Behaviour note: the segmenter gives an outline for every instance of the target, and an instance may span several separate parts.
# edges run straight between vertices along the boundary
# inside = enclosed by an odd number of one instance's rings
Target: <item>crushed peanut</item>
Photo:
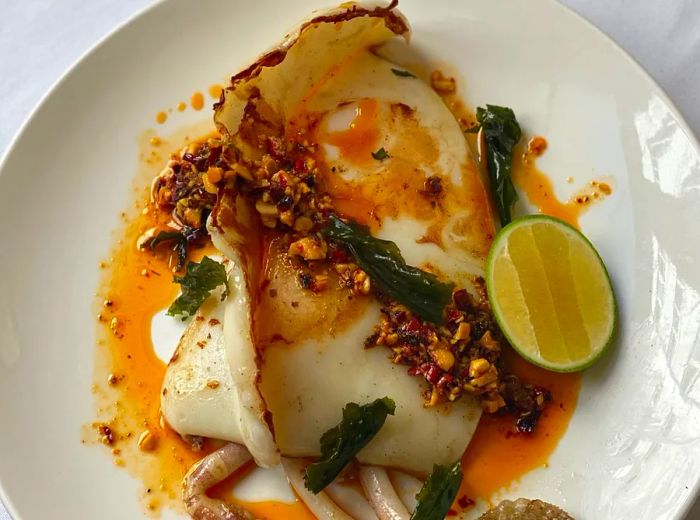
[[[447,77],[443,75],[441,71],[436,70],[431,73],[430,79],[432,88],[437,92],[443,94],[450,94],[456,92],[456,83],[455,78],[451,77]]]
[[[305,237],[294,242],[289,246],[288,253],[289,256],[297,256],[301,257],[305,260],[320,260],[325,258],[327,253],[327,246],[324,240],[311,237]]]

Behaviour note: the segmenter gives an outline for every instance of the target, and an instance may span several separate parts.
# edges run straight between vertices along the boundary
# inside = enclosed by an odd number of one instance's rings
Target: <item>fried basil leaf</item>
[[[395,404],[392,399],[385,397],[361,406],[355,403],[348,403],[343,409],[341,422],[323,434],[320,440],[321,448],[321,460],[308,466],[304,478],[306,487],[314,493],[318,493],[331,483],[335,478],[360,450],[376,435],[383,425],[388,415],[393,415],[395,410]]]
[[[403,77],[415,78],[416,76],[410,72],[409,71],[400,69],[392,68],[391,70],[396,76]]]
[[[389,155],[387,151],[382,147],[375,152],[371,152],[372,157],[376,160],[383,160],[389,158]]]
[[[506,225],[512,220],[512,208],[518,198],[511,176],[513,149],[520,139],[521,135],[521,130],[514,113],[510,108],[486,104],[486,108],[478,107],[476,115],[484,136],[486,146],[487,166],[493,200],[494,200],[502,227]]]
[[[168,310],[168,316],[181,316],[183,320],[189,316],[193,316],[197,310],[207,298],[213,290],[222,285],[227,286],[227,277],[224,265],[205,256],[200,263],[192,262],[187,263],[185,276],[179,277],[174,277],[174,282],[180,284],[182,293],[171,305]]]
[[[453,285],[440,282],[436,276],[418,268],[407,265],[395,243],[373,237],[368,228],[351,221],[346,222],[335,216],[331,216],[329,223],[324,232],[326,237],[347,248],[362,269],[370,276],[372,283],[388,296],[404,305],[425,320],[438,324],[444,322],[443,309],[451,299]]]
[[[148,248],[153,251],[161,243],[173,242],[172,249],[176,252],[178,260],[177,267],[178,272],[184,267],[187,257],[187,248],[188,242],[186,237],[180,231],[160,231],[157,235],[149,240],[147,244]]]
[[[460,461],[456,461],[451,467],[435,465],[432,472],[419,492],[416,496],[417,502],[416,508],[409,520],[443,520],[452,506],[460,487],[463,476]]]

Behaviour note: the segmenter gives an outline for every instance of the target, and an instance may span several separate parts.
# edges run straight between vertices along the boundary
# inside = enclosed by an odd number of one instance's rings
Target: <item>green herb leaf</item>
[[[426,320],[438,324],[444,322],[443,309],[451,299],[453,285],[440,282],[436,276],[418,268],[407,265],[395,243],[372,237],[368,228],[351,221],[346,223],[336,216],[332,215],[324,233],[326,237],[346,247],[354,257],[360,267],[371,277],[372,283],[389,297],[405,305],[412,311]]]
[[[321,460],[308,466],[304,478],[306,487],[314,493],[318,493],[331,483],[342,470],[361,449],[376,435],[383,425],[388,415],[394,415],[395,407],[394,401],[387,396],[362,406],[355,403],[348,403],[343,409],[341,422],[323,434],[320,440],[321,448]]]
[[[502,226],[508,225],[512,218],[512,207],[519,198],[512,182],[511,173],[513,150],[521,136],[521,130],[512,109],[493,105],[486,105],[485,109],[481,107],[477,108],[477,119],[481,126],[487,147],[487,164],[492,194]]]
[[[409,71],[400,69],[392,68],[391,71],[397,76],[402,77],[406,77],[415,78],[416,76],[410,72]]]
[[[383,160],[389,158],[389,155],[387,151],[382,147],[375,152],[371,152],[372,157],[377,160]]]
[[[171,305],[168,310],[168,316],[181,316],[183,320],[190,316],[194,315],[197,310],[207,298],[213,290],[221,285],[227,286],[227,277],[224,265],[205,256],[200,263],[192,262],[187,263],[186,274],[182,277],[175,277],[174,282],[181,285],[182,293]]]
[[[157,235],[148,241],[147,245],[152,252],[159,244],[169,242],[174,242],[172,249],[176,252],[178,260],[177,267],[178,272],[184,267],[187,257],[187,250],[188,242],[186,237],[180,231],[160,231]]]
[[[457,461],[450,467],[435,465],[432,472],[419,492],[416,496],[417,502],[416,508],[409,520],[443,520],[452,506],[460,487],[463,476],[460,461]]]

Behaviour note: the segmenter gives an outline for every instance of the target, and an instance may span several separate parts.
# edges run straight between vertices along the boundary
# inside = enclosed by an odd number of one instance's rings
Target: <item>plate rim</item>
[[[128,26],[152,11],[160,8],[172,0],[156,0],[138,9],[108,31],[77,57],[56,79],[33,106],[17,129],[0,157],[0,177],[4,173],[6,164],[25,135],[29,126],[36,118],[56,90],[91,56],[99,51],[105,44]],[[651,84],[653,90],[669,108],[680,128],[688,139],[697,156],[700,157],[700,137],[696,135],[675,103],[648,70],[621,45],[599,27],[569,6],[558,0],[537,0],[559,10],[560,15],[570,17],[609,44],[613,50],[627,62],[640,76]],[[676,520],[683,520],[695,505],[700,503],[700,475],[692,486],[691,492],[678,511],[680,515]],[[2,474],[0,476],[0,506],[4,506],[11,520],[24,520],[5,490]],[[360,0],[356,3],[368,3]],[[337,4],[337,0],[331,7]]]

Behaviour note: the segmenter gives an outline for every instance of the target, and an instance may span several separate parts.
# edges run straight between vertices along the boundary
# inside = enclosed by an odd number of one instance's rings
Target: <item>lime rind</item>
[[[551,371],[565,373],[577,372],[588,368],[602,357],[609,350],[617,335],[618,323],[618,307],[610,275],[599,253],[587,237],[577,229],[566,222],[554,217],[546,215],[528,215],[516,219],[500,230],[495,238],[487,258],[486,281],[487,294],[495,319],[504,335],[516,352],[530,363]],[[515,341],[508,325],[503,318],[503,314],[495,296],[495,283],[493,279],[494,263],[497,255],[503,250],[503,246],[510,234],[515,230],[523,226],[532,225],[538,222],[547,222],[564,228],[566,232],[582,240],[595,255],[604,274],[609,291],[610,303],[613,315],[609,333],[603,346],[595,350],[590,357],[570,363],[551,363],[537,356],[533,356],[520,346]]]

